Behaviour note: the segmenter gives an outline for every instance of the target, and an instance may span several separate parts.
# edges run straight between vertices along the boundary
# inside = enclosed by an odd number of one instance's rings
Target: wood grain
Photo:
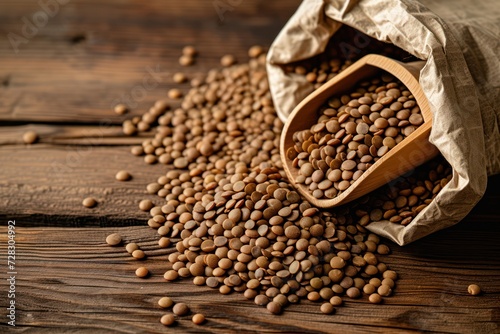
[[[166,97],[166,91],[174,86],[171,75],[178,71],[186,72],[190,77],[204,75],[208,69],[218,66],[220,57],[227,53],[232,53],[242,61],[248,59],[247,52],[249,47],[255,44],[269,45],[301,1],[250,1],[232,2],[220,19],[213,1],[188,0],[184,1],[123,1],[73,0],[60,7],[57,12],[37,34],[18,46],[17,54],[7,37],[0,40],[0,121],[33,122],[59,122],[97,123],[106,118],[117,124],[121,121],[110,108],[119,101],[129,101],[132,109],[131,115],[140,115],[150,107],[157,99]],[[33,16],[41,10],[37,1],[9,1],[0,2],[0,32],[6,37],[10,32],[22,37],[23,17],[32,22]],[[200,55],[195,66],[187,68],[181,67],[178,62],[182,47],[188,44],[196,45]],[[184,84],[182,89],[187,90],[189,84]]]
[[[159,197],[146,194],[146,184],[153,182],[167,170],[166,166],[160,164],[147,166],[141,157],[136,157],[131,154],[129,145],[106,145],[105,143],[114,139],[94,137],[94,141],[99,141],[99,145],[57,145],[51,144],[19,145],[0,145],[0,163],[4,177],[0,178],[0,217],[16,216],[22,218],[27,226],[98,226],[139,225],[149,218],[148,214],[138,210],[138,203],[147,197],[157,203],[162,203]],[[132,176],[132,181],[120,182],[115,179],[115,174],[125,168]],[[89,209],[82,206],[81,201],[87,197],[94,197],[99,203],[96,208]]]
[[[5,322],[7,280],[0,280],[0,332],[71,333],[153,333],[167,331],[158,321],[163,312],[155,304],[165,294],[189,304],[193,311],[205,313],[209,321],[198,328],[187,317],[169,332],[224,333],[246,332],[375,333],[433,332],[450,333],[499,333],[500,313],[500,280],[498,206],[500,199],[500,177],[490,178],[488,193],[463,223],[403,248],[393,245],[393,253],[383,260],[401,275],[395,295],[379,306],[369,304],[366,299],[350,300],[332,316],[321,315],[317,304],[306,302],[289,307],[282,316],[273,316],[236,293],[225,297],[207,287],[195,287],[189,281],[166,283],[161,276],[168,267],[166,256],[171,250],[158,250],[156,233],[145,225],[149,214],[138,211],[137,204],[142,198],[159,199],[145,193],[145,186],[166,171],[163,165],[146,166],[142,160],[129,154],[130,145],[140,144],[149,134],[132,137],[122,136],[119,124],[126,118],[142,114],[172,86],[171,74],[180,70],[194,77],[217,65],[222,54],[231,53],[245,61],[248,47],[254,44],[269,45],[301,1],[244,1],[226,12],[221,21],[210,0],[165,1],[105,0],[73,0],[60,8],[54,17],[15,53],[7,37],[0,40],[0,272],[6,273],[6,222],[11,219],[16,220],[17,326],[10,329]],[[6,37],[10,32],[21,34],[23,16],[29,19],[41,9],[38,1],[5,0],[0,2],[0,34]],[[111,108],[117,100],[141,86],[149,74],[147,68],[158,69],[159,84],[142,97],[127,116],[116,116]],[[108,247],[103,240],[111,232],[119,232],[127,242],[138,242],[148,255],[147,261],[134,261],[121,247]],[[177,62],[182,46],[194,44],[200,52],[197,65],[182,69]],[[34,145],[21,144],[22,133],[32,129],[40,134],[40,142]],[[465,290],[469,283],[478,283],[486,293],[478,297],[469,296]],[[139,265],[146,265],[154,275],[143,281],[133,274]],[[94,209],[85,209],[80,202],[86,196],[95,196],[100,204]],[[133,175],[131,182],[117,182],[113,175],[123,168]]]
[[[400,278],[395,295],[386,299],[384,305],[371,305],[365,297],[355,300],[346,299],[345,306],[337,308],[336,315],[324,315],[319,312],[319,304],[306,301],[288,307],[282,316],[274,316],[236,292],[226,297],[207,287],[195,287],[188,279],[172,283],[165,282],[162,275],[169,267],[166,257],[172,249],[159,249],[156,243],[158,236],[149,227],[96,228],[22,228],[23,222],[16,219],[17,285],[18,331],[37,328],[37,332],[90,331],[129,333],[163,331],[159,318],[164,312],[155,305],[160,296],[170,295],[176,302],[186,302],[194,312],[203,312],[209,321],[202,327],[193,326],[188,317],[182,318],[172,332],[255,332],[362,333],[368,331],[376,333],[397,333],[415,331],[426,331],[446,333],[497,333],[500,320],[500,280],[500,265],[498,261],[500,230],[496,225],[469,221],[403,248],[392,244],[392,253],[384,259],[389,266],[398,271]],[[120,246],[111,248],[103,242],[107,234],[119,231],[126,242],[137,242],[149,257],[144,261],[135,260]],[[146,265],[153,274],[150,278],[140,279],[134,276],[135,268]],[[475,297],[467,294],[467,286],[472,283],[479,284],[484,291],[483,295]],[[1,252],[6,253],[6,227],[0,228]],[[3,279],[0,286],[3,292],[7,285]],[[4,314],[5,298],[0,305]]]

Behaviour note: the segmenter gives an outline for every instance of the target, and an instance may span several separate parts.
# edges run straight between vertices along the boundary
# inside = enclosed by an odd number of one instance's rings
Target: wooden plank
[[[220,19],[214,1],[191,0],[183,1],[128,1],[112,0],[104,2],[95,0],[87,1],[75,0],[59,7],[56,14],[25,43],[19,44],[16,52],[8,38],[0,39],[0,121],[43,122],[68,122],[97,123],[104,118],[109,118],[117,124],[119,120],[110,108],[119,101],[126,102],[132,107],[132,115],[139,115],[150,107],[157,99],[165,97],[167,89],[173,87],[172,74],[178,71],[186,71],[190,76],[203,75],[208,69],[219,65],[219,59],[226,53],[232,53],[242,60],[247,60],[246,50],[253,44],[269,45],[301,1],[252,1],[232,2]],[[0,5],[0,32],[5,36],[12,33],[23,38],[23,17],[32,22],[33,16],[41,10],[39,2],[21,1],[3,1]],[[187,44],[195,45],[200,53],[196,66],[185,69],[177,63],[182,47]],[[188,90],[188,84],[183,84],[183,88]]]
[[[500,263],[498,259],[500,231],[498,225],[470,221],[437,234],[406,247],[392,246],[392,254],[384,257],[384,261],[400,275],[395,295],[386,299],[384,305],[371,305],[365,297],[355,300],[346,299],[345,306],[338,308],[335,315],[324,315],[319,312],[319,304],[306,301],[288,307],[282,316],[273,316],[236,293],[225,297],[207,287],[196,287],[188,280],[172,283],[165,282],[162,275],[170,267],[165,258],[171,250],[158,249],[155,232],[147,227],[134,227],[91,229],[85,228],[23,228],[23,221],[16,218],[16,284],[17,328],[21,330],[35,329],[41,333],[71,331],[78,327],[78,332],[113,332],[118,333],[157,332],[164,330],[158,321],[163,312],[155,304],[161,296],[168,295],[178,302],[186,302],[194,312],[203,312],[209,321],[202,327],[193,326],[188,317],[182,318],[172,332],[281,332],[335,333],[342,332],[363,333],[367,331],[378,333],[398,333],[414,331],[428,331],[446,333],[497,333],[500,320],[500,309],[498,301],[500,290]],[[147,260],[139,262],[126,253],[123,246],[109,248],[104,241],[106,235],[118,231],[127,242],[138,242],[148,255]],[[145,280],[134,277],[135,268],[146,265],[154,275]],[[467,286],[472,283],[480,284],[485,294],[475,297],[467,294]],[[0,229],[1,253],[6,255],[6,227]],[[2,319],[5,314],[6,298],[1,298]],[[3,292],[8,287],[3,279],[0,286]],[[2,267],[6,258],[2,255]]]
[[[0,126],[0,146],[9,145],[18,145],[17,150],[22,150],[28,147],[23,141],[23,135],[28,131],[33,131],[37,133],[39,137],[37,144],[66,145],[96,146],[99,145],[105,146],[120,145],[140,145],[144,140],[153,138],[155,132],[152,130],[145,132],[141,132],[133,136],[128,136],[124,135],[121,126],[105,122],[101,125],[53,125],[37,124],[9,126]]]
[[[164,165],[146,165],[141,157],[133,156],[130,152],[130,144],[140,144],[148,135],[140,137],[125,137],[118,126],[65,126],[31,125],[33,126],[0,127],[0,195],[0,218],[11,215],[22,216],[26,224],[33,226],[122,226],[137,225],[148,219],[148,214],[139,211],[137,206],[140,200],[149,198],[159,205],[164,202],[159,197],[147,194],[145,190],[148,183],[154,182],[168,170]],[[490,178],[488,191],[480,206],[470,219],[498,222],[498,211],[494,203],[500,202],[500,176]],[[34,130],[41,135],[41,142],[33,145],[18,144],[24,132],[29,129]],[[117,182],[114,177],[116,172],[125,169],[134,176],[130,182]],[[100,203],[96,208],[88,209],[82,206],[81,201],[88,196],[94,196]]]
[[[130,152],[130,145],[139,145],[145,139],[151,138],[149,133],[136,137],[129,137],[122,135],[120,126],[70,126],[32,125],[21,126],[0,127],[0,195],[0,217],[6,217],[10,215],[23,215],[26,224],[37,226],[121,226],[141,224],[149,216],[137,210],[137,203],[144,198],[149,198],[159,205],[163,202],[160,198],[147,194],[145,190],[147,184],[153,182],[168,169],[165,165],[146,165],[141,157],[133,156]],[[495,204],[500,201],[500,176],[491,178],[486,196],[469,219],[498,222],[498,213]],[[32,145],[21,144],[22,134],[28,130],[33,130],[40,134],[41,139],[39,143]],[[130,182],[119,182],[114,179],[116,172],[123,169],[128,171],[134,176]],[[96,208],[88,209],[81,205],[81,201],[88,196],[93,196],[101,203]]]
[[[0,216],[14,215],[25,219],[27,223],[39,226],[90,226],[135,225],[140,224],[149,218],[147,213],[138,211],[138,201],[147,198],[161,204],[160,198],[146,193],[146,184],[153,182],[166,171],[166,167],[160,164],[146,167],[143,158],[132,156],[129,146],[79,145],[51,145],[42,143],[30,146],[10,145],[0,146],[0,163],[1,167],[0,190]],[[127,182],[115,181],[115,174],[123,168],[133,175],[133,179]],[[90,209],[83,207],[82,200],[89,196],[94,198],[100,203],[97,207]]]

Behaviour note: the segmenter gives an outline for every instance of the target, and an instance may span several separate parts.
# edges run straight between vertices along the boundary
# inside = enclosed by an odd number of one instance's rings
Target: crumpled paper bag
[[[500,7],[497,0],[421,0],[304,0],[296,12],[278,35],[268,52],[267,65],[272,96],[280,118],[284,121],[293,109],[313,88],[304,78],[294,74],[287,74],[281,65],[310,58],[323,52],[330,39],[342,26],[346,25],[380,41],[392,44],[427,62],[421,71],[419,81],[429,101],[433,115],[433,127],[429,138],[453,168],[453,178],[432,202],[406,227],[386,221],[375,222],[367,226],[369,230],[404,245],[437,231],[453,225],[465,217],[484,194],[488,175],[500,173],[500,136],[499,132],[500,114]],[[359,46],[354,39],[351,43],[355,47]]]

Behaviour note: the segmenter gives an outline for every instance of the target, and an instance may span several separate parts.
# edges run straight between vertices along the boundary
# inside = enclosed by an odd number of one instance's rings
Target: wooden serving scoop
[[[432,123],[432,117],[428,101],[421,88],[418,81],[419,73],[425,62],[419,61],[408,63],[402,63],[380,55],[366,55],[302,100],[293,111],[286,122],[281,136],[280,149],[281,158],[288,179],[294,186],[309,202],[318,207],[327,208],[341,205],[365,195],[411,170],[439,154],[437,148],[428,141]],[[292,162],[286,156],[287,149],[294,146],[292,137],[295,132],[308,129],[317,122],[319,109],[330,98],[349,91],[361,80],[370,78],[383,71],[390,73],[404,84],[414,96],[420,108],[424,121],[417,129],[383,156],[367,170],[349,188],[333,199],[318,199],[312,196],[305,186],[295,182],[299,170],[292,166]]]

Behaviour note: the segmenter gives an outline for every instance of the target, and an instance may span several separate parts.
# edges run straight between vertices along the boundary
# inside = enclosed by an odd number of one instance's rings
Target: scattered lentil
[[[138,267],[135,272],[136,276],[140,278],[144,278],[148,276],[149,274],[149,272],[147,268],[145,267]]]
[[[132,254],[135,250],[139,249],[139,246],[135,243],[133,242],[126,245],[126,251],[130,254]]]
[[[151,210],[154,206],[154,205],[151,200],[144,199],[146,200],[142,200],[139,204],[139,209],[142,211],[147,211]]]
[[[334,313],[335,309],[333,305],[330,303],[323,303],[320,308],[320,311],[325,314],[330,314]]]
[[[162,316],[160,320],[161,324],[165,325],[166,326],[173,326],[171,325],[175,324],[175,316],[172,314],[166,314]]]
[[[197,56],[198,53],[194,46],[187,45],[189,46],[185,46],[182,50],[182,54],[185,56],[193,57]]]
[[[380,304],[382,302],[382,298],[379,294],[375,293],[374,293],[369,296],[369,301],[372,303],[376,304]]]
[[[123,115],[128,112],[128,109],[126,105],[124,104],[116,104],[114,108],[114,112],[119,115]]]
[[[185,74],[180,72],[173,74],[173,81],[176,83],[183,83],[187,81],[187,78]]]
[[[34,131],[28,131],[24,133],[22,139],[23,137],[23,142],[26,144],[33,144],[38,141],[39,138],[37,133]]]
[[[474,284],[472,284],[468,286],[468,293],[472,295],[479,295],[481,293],[481,289],[478,285]]]
[[[126,171],[122,170],[122,171],[117,172],[116,177],[115,175],[116,180],[121,181],[127,181],[131,179],[131,175]]]
[[[139,259],[144,259],[146,255],[145,255],[144,251],[143,251],[139,249],[132,251],[132,256],[136,259],[141,260]]]
[[[269,312],[273,314],[280,314],[281,312],[281,305],[273,301],[271,302],[269,302],[266,307]]]
[[[194,64],[195,60],[194,58],[190,56],[182,55],[179,59],[179,64],[182,66],[186,66],[184,67],[190,66]]]
[[[116,246],[122,243],[122,239],[119,233],[114,233],[109,235],[106,238],[106,243],[111,246]]]
[[[198,313],[192,316],[192,322],[197,325],[200,325],[204,323],[205,321],[205,316],[202,314]]]
[[[173,88],[168,91],[168,97],[172,99],[179,99],[181,98],[183,94],[182,93],[179,89]]]
[[[169,297],[163,297],[159,299],[158,304],[161,308],[169,308],[173,306],[174,304],[173,300]]]
[[[85,198],[82,202],[83,206],[87,207],[88,208],[92,208],[96,206],[97,205],[97,201],[93,198],[91,197],[87,197],[89,198]]]
[[[248,54],[250,58],[257,58],[264,53],[264,49],[262,46],[256,45],[251,47],[250,47],[248,51]]]
[[[182,316],[187,315],[190,311],[189,307],[184,303],[178,303],[173,306],[172,310],[175,315]]]
[[[222,66],[227,67],[234,65],[236,62],[236,58],[232,55],[226,55],[221,58],[221,62],[220,60]]]

